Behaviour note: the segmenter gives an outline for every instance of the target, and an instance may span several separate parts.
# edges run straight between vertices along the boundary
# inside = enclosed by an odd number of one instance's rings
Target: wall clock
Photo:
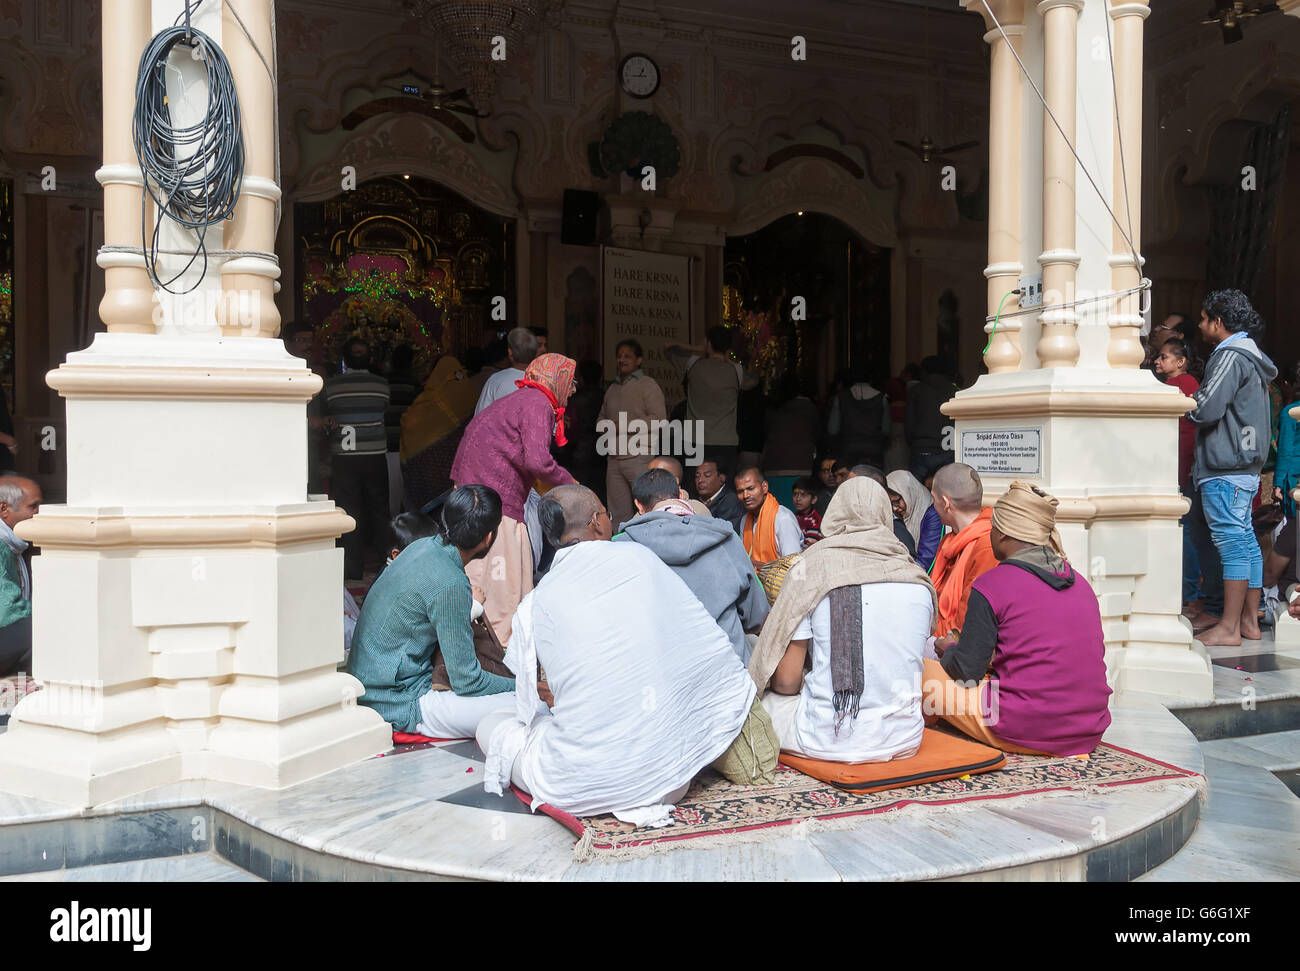
[[[643,99],[651,97],[659,87],[660,75],[658,67],[648,55],[633,53],[624,58],[619,67],[619,77],[622,90],[632,97]]]

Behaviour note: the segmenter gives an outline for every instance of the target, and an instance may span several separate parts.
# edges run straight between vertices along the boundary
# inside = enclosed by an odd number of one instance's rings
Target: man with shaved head
[[[29,571],[23,555],[29,544],[14,533],[13,527],[37,514],[42,497],[39,485],[31,479],[19,476],[0,476],[0,677],[30,671],[32,644],[31,609],[32,586]]]
[[[545,803],[575,815],[613,814],[639,825],[655,825],[666,818],[697,772],[714,762],[734,782],[770,781],[776,762],[775,732],[757,697],[756,687],[722,629],[683,581],[649,549],[635,542],[608,543],[611,529],[606,508],[588,488],[573,485],[554,488],[540,503],[539,517],[547,536],[558,548],[551,569],[515,611],[506,663],[516,675],[516,710],[487,716],[475,733],[486,756],[485,789],[499,794],[511,781],[531,795],[533,808]],[[538,666],[545,671],[551,698],[538,691]]]
[[[647,469],[656,469],[666,471],[673,475],[678,484],[679,498],[686,500],[689,496],[683,485],[684,469],[680,461],[673,456],[655,456],[648,464]]]
[[[983,490],[979,475],[971,466],[961,463],[952,463],[941,468],[935,473],[931,490],[934,504],[945,531],[931,570],[931,577],[938,595],[938,608],[935,627],[936,637],[959,632],[964,622],[972,584],[981,575],[996,566],[997,562],[989,538],[992,509],[982,507]]]

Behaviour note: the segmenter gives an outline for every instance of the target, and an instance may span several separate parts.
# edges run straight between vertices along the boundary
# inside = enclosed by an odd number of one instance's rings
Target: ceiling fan
[[[467,89],[463,87],[455,90],[450,90],[437,81],[428,86],[406,82],[400,86],[388,84],[384,86],[406,97],[416,98],[430,105],[430,107],[468,115],[477,118],[487,118],[489,113],[480,112],[468,100]]]
[[[946,164],[952,161],[947,156],[953,153],[970,149],[981,144],[978,140],[965,142],[939,149],[937,145],[928,135],[923,135],[919,148],[905,141],[895,140],[895,144],[905,148],[915,153],[923,164],[927,164],[933,160]]]
[[[1244,38],[1243,25],[1245,20],[1265,14],[1279,12],[1280,8],[1277,3],[1265,3],[1258,7],[1249,9],[1243,0],[1215,0],[1215,7],[1206,13],[1207,19],[1202,24],[1219,24],[1224,43],[1229,44],[1237,42]]]

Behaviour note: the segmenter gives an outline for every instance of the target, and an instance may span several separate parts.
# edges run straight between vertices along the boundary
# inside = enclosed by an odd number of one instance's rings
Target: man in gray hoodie
[[[727,521],[693,513],[692,507],[680,499],[676,478],[664,469],[651,469],[637,477],[633,485],[633,500],[640,514],[625,523],[613,540],[637,542],[651,550],[683,581],[728,636],[741,662],[747,665],[752,651],[744,633],[758,629],[770,611],[766,595],[739,537]]]
[[[1243,292],[1229,289],[1211,292],[1205,298],[1199,327],[1202,335],[1214,348],[1206,365],[1204,379],[1194,397],[1197,406],[1185,416],[1197,429],[1192,473],[1222,566],[1225,608],[1218,623],[1197,637],[1205,645],[1240,645],[1243,639],[1259,639],[1258,610],[1262,585],[1262,555],[1252,527],[1251,504],[1259,488],[1259,476],[1271,444],[1271,412],[1268,387],[1278,370],[1251,337],[1262,323]]]

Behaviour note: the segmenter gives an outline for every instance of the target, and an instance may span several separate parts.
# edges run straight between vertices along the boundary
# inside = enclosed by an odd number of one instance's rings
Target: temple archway
[[[796,212],[777,219],[754,232],[728,237],[725,252],[724,283],[724,320],[744,334],[748,352],[770,387],[790,373],[820,390],[828,386],[840,366],[865,367],[875,380],[883,381],[888,368],[890,344],[890,250],[866,240],[846,222],[821,212]]]

